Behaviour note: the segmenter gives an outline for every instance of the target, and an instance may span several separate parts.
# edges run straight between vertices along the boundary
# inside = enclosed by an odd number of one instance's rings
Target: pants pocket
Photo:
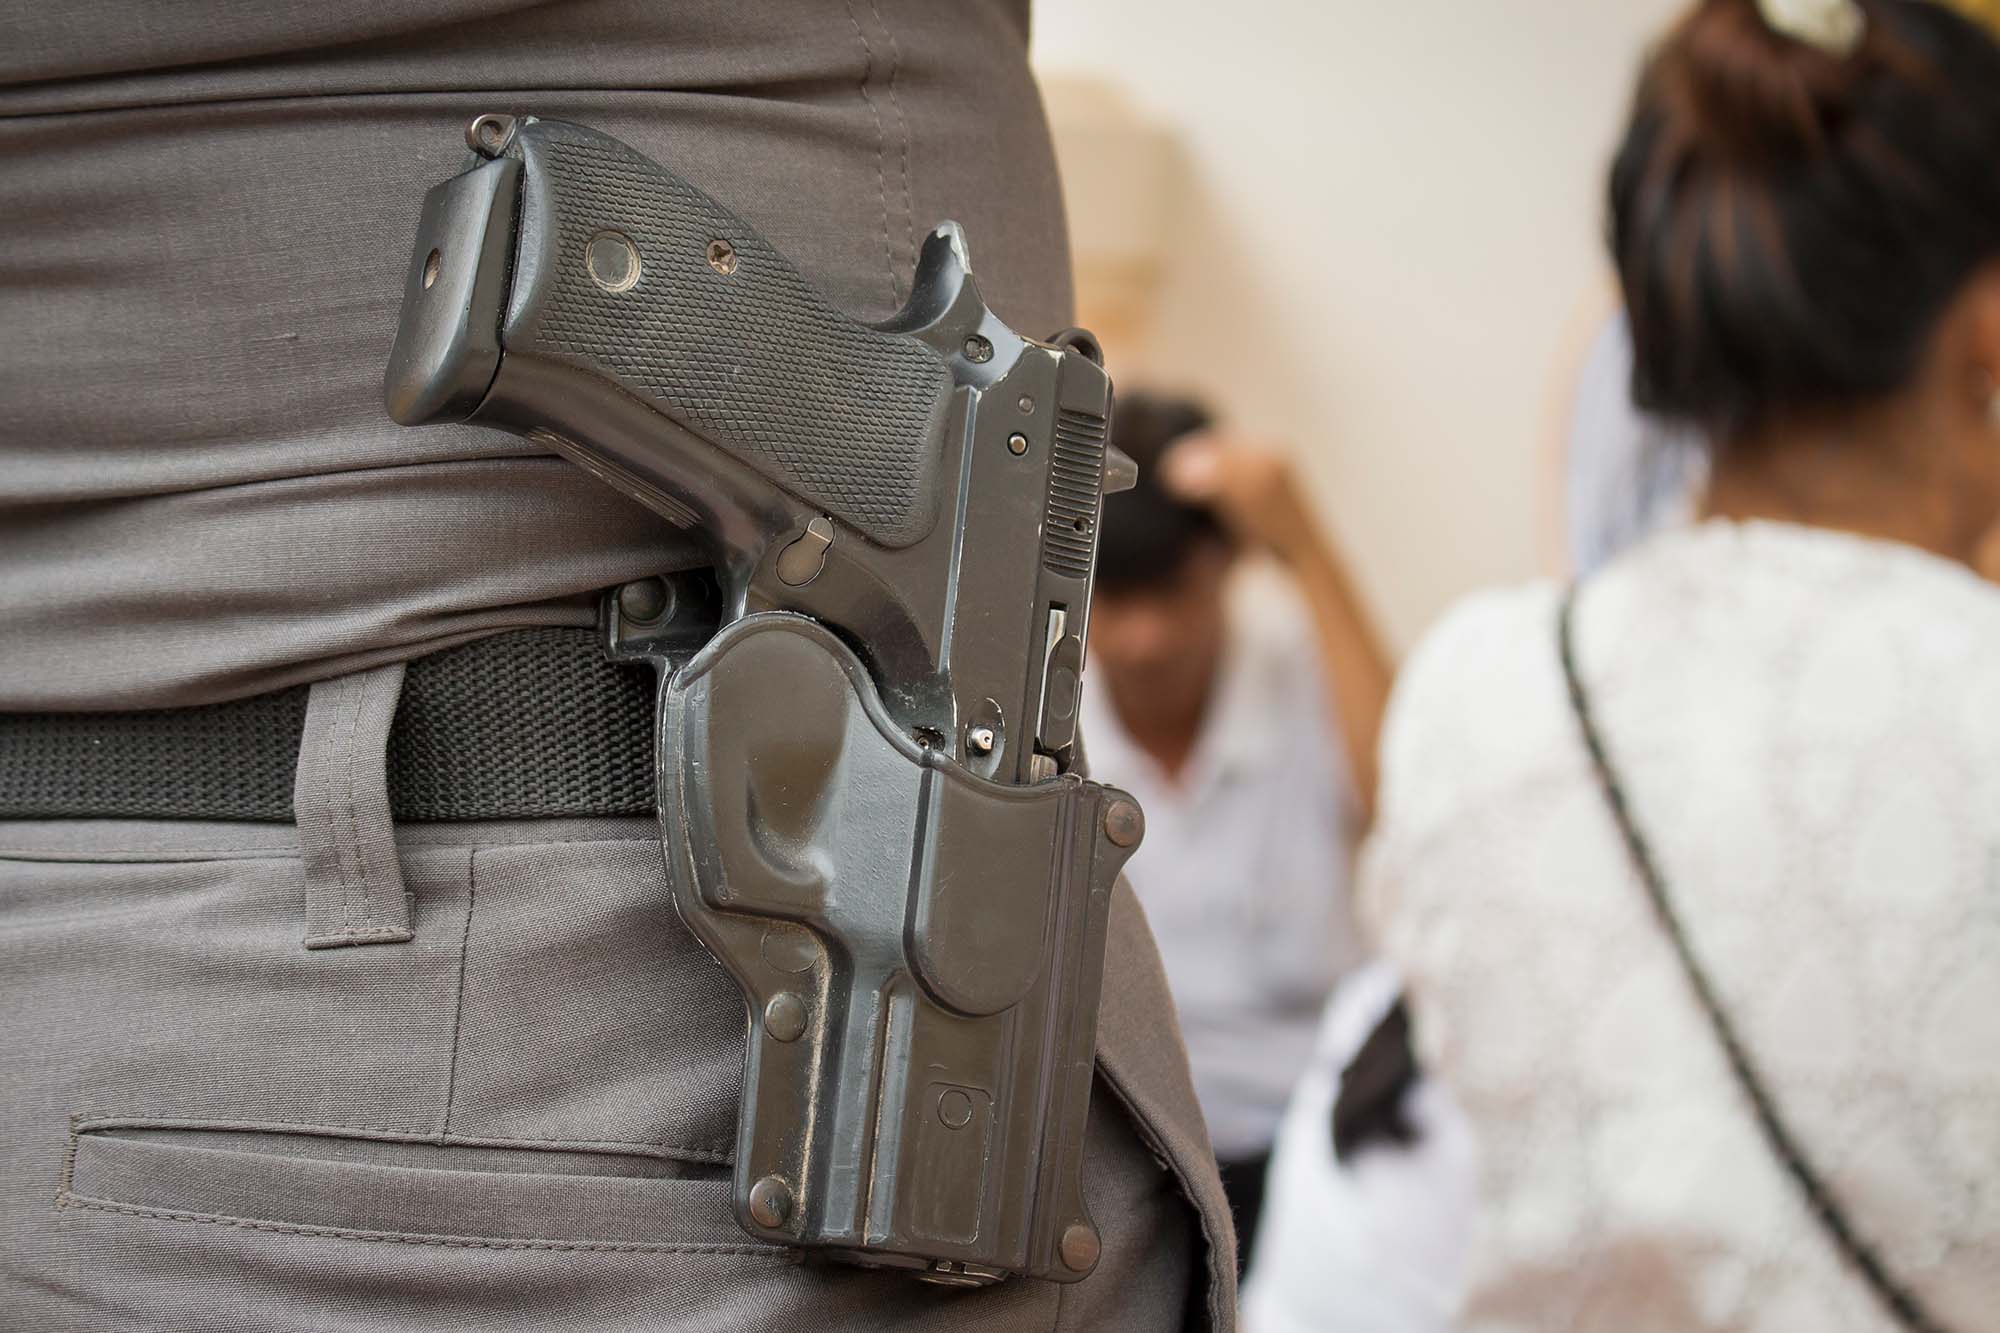
[[[351,1140],[154,1127],[142,1124],[79,1128],[72,1134],[58,1202],[63,1207],[278,1233],[461,1248],[760,1254],[782,1261],[784,1250],[752,1241],[737,1228],[731,1212],[729,1181],[718,1176],[690,1177],[654,1160],[605,1156],[601,1175],[583,1153],[541,1154]]]
[[[143,1123],[80,1122],[71,1137],[55,1208],[43,1202],[23,1254],[0,1249],[0,1326],[106,1333],[153,1327],[183,1333],[392,1333],[451,1328],[561,1330],[594,1333],[760,1333],[773,1329],[809,1329],[816,1333],[1001,1333],[1052,1328],[1061,1292],[1051,1284],[1017,1280],[974,1293],[930,1287],[904,1275],[802,1261],[789,1251],[752,1241],[734,1223],[728,1182],[714,1169],[631,1155],[451,1146]],[[1135,1330],[1160,1324],[1126,1320],[1092,1326]]]

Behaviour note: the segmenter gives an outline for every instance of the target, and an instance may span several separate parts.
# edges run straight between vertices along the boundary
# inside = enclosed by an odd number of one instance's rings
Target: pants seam
[[[355,751],[364,689],[352,679],[339,683],[347,706],[345,739],[334,741],[334,750],[345,772],[346,799],[345,808],[349,832],[345,845],[335,836],[336,865],[341,886],[346,934],[350,936],[355,932],[355,900],[357,886],[365,899],[367,893],[366,872],[362,866],[356,790],[358,775]],[[351,856],[353,868],[348,865]]]
[[[870,0],[870,6],[877,26],[887,40],[890,53],[886,90],[890,105],[896,116],[900,145],[899,171],[906,233],[910,253],[904,270],[914,269],[917,248],[910,180],[911,137],[908,118],[901,104],[897,86],[901,64],[900,47],[892,30],[882,18],[879,0]],[[892,257],[892,279],[899,280],[900,271],[895,269]]]
[[[1140,1101],[1130,1095],[1118,1073],[1100,1057],[1096,1063],[1097,1071],[1125,1109],[1142,1142],[1173,1178],[1182,1198],[1195,1214],[1207,1253],[1208,1296],[1206,1302],[1211,1319],[1219,1326],[1225,1309],[1222,1293],[1233,1279],[1236,1267],[1234,1244],[1224,1250],[1181,1160],[1162,1139],[1141,1109]]]
[[[441,1143],[449,1137],[451,1118],[454,1103],[463,1019],[469,952],[469,942],[476,897],[476,871],[477,853],[475,849],[468,852],[466,874],[467,889],[465,918],[461,937],[457,992],[449,1056],[445,1105],[438,1137]]]
[[[853,0],[845,0],[846,12],[862,50],[864,64],[859,93],[873,120],[877,142],[877,168],[878,194],[881,207],[885,268],[889,279],[891,304],[899,305],[902,300],[900,278],[896,268],[891,233],[886,177],[887,137],[880,109],[870,91],[875,71],[874,51],[856,14]]]

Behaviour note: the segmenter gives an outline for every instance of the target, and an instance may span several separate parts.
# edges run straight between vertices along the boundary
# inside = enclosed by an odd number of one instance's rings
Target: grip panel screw
[[[635,244],[623,233],[608,229],[595,233],[586,243],[584,254],[586,271],[594,283],[607,292],[621,293],[629,290],[639,282],[642,272],[640,254]]]

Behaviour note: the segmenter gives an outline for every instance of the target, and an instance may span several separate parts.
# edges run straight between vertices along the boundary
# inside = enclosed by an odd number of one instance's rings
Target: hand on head
[[[1262,548],[1291,561],[1317,548],[1322,538],[1304,487],[1289,456],[1276,447],[1217,431],[1209,431],[1180,440],[1161,461],[1161,480],[1168,491],[1178,499],[1213,509],[1243,544]]]

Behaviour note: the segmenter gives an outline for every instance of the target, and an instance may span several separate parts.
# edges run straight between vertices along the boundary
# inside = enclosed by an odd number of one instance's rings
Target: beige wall
[[[1608,276],[1601,255],[1602,176],[1644,42],[1680,7],[1672,0],[1038,0],[1035,45],[1069,172],[1094,178],[1069,183],[1084,286],[1111,272],[1130,282],[1133,251],[1157,253],[1151,325],[1111,350],[1116,374],[1197,389],[1245,427],[1293,445],[1391,636],[1404,648],[1453,598],[1478,585],[1528,576],[1551,564],[1548,452],[1566,365],[1588,325],[1607,308]],[[1123,114],[1161,132],[1123,153],[1103,124]]]

